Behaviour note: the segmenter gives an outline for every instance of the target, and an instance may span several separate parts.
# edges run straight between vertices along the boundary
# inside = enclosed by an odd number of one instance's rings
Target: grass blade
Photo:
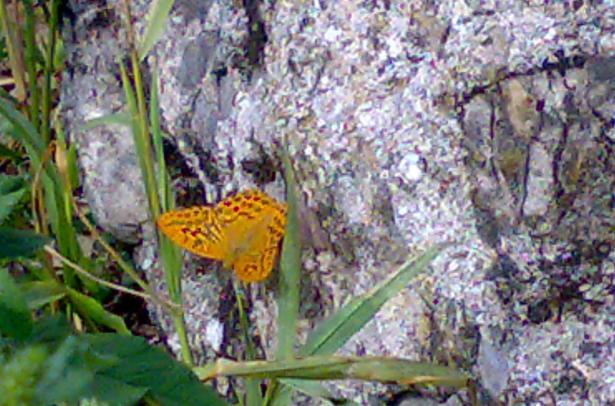
[[[417,275],[422,272],[441,251],[444,246],[436,246],[429,249],[416,259],[407,262],[389,279],[373,290],[352,300],[316,328],[309,337],[301,351],[301,355],[321,355],[332,354],[340,348],[374,316],[385,302],[398,293]]]
[[[278,315],[278,346],[276,354],[277,359],[285,359],[294,357],[293,349],[296,337],[296,330],[299,307],[300,293],[300,284],[301,250],[298,219],[297,192],[296,182],[291,162],[288,154],[287,143],[285,143],[282,154],[287,190],[287,223],[285,237],[283,243],[280,264],[280,271],[277,295]],[[280,386],[274,381],[268,387],[265,405],[272,404],[276,406],[290,405],[291,400],[291,392],[288,387]]]
[[[155,168],[152,156],[152,141],[150,137],[144,92],[142,85],[141,76],[136,55],[133,51],[131,59],[134,82],[134,91],[124,64],[120,62],[120,70],[127,103],[130,114],[133,137],[138,160],[148,201],[151,218],[155,221],[161,214]],[[175,303],[181,306],[181,257],[179,252],[166,237],[160,236],[161,257],[170,298]],[[182,313],[171,314],[179,338],[182,354],[182,359],[188,364],[193,363]]]
[[[169,13],[174,3],[174,0],[155,0],[151,8],[150,13],[147,18],[148,21],[144,36],[141,41],[138,53],[139,57],[139,61],[142,61],[165,30]]]
[[[461,388],[467,386],[469,377],[453,368],[418,362],[398,358],[380,357],[311,356],[299,359],[293,359],[277,361],[260,361],[238,362],[222,359],[213,364],[193,369],[201,379],[205,380],[223,376],[237,376],[267,378],[286,378],[308,380],[331,380],[352,379],[409,385],[422,384],[429,384]]]
[[[108,327],[121,334],[129,335],[131,334],[121,317],[114,314],[106,310],[98,301],[71,288],[66,288],[66,293],[81,315],[82,317],[90,319],[100,325]]]
[[[28,80],[30,118],[31,121],[34,127],[38,128],[39,124],[39,118],[40,92],[37,83],[37,73],[36,69],[37,65],[35,55],[36,48],[35,39],[35,19],[33,6],[31,0],[23,0],[23,3],[25,15],[24,38],[25,46],[25,62]]]
[[[35,128],[32,124],[26,117],[13,107],[12,103],[8,99],[0,97],[0,114],[4,115],[14,127],[14,131],[8,133],[7,135],[11,136],[33,151],[29,151],[29,157],[33,160],[32,164],[36,167],[40,166],[40,162],[46,148],[45,144]]]
[[[158,72],[156,66],[152,70],[152,76],[150,90],[150,121],[152,129],[152,137],[154,152],[158,166],[157,177],[158,193],[162,212],[166,212],[172,208],[174,201],[172,192],[169,187],[169,181],[164,154],[163,139],[160,123],[159,90],[159,85]]]
[[[281,270],[279,279],[278,294],[278,339],[277,358],[281,359],[293,357],[293,347],[296,336],[296,326],[299,307],[301,252],[297,211],[296,183],[291,163],[286,148],[282,154],[287,187],[287,203],[288,207],[286,231],[281,254],[280,265]]]
[[[52,279],[41,281],[32,281],[21,283],[20,286],[28,306],[29,310],[36,310],[48,304],[59,300],[65,297],[66,293],[64,287],[58,282]]]
[[[80,131],[87,131],[96,127],[106,125],[118,125],[130,128],[132,124],[131,118],[129,114],[123,112],[121,113],[114,113],[95,118],[90,120],[86,121],[84,125],[80,127]]]
[[[8,61],[11,69],[11,73],[15,83],[15,92],[16,98],[20,101],[24,101],[26,97],[25,72],[24,63],[23,50],[19,40],[19,36],[18,32],[19,28],[16,23],[15,15],[9,16],[5,1],[3,0],[0,3],[0,26],[3,32],[9,57]],[[16,8],[11,11],[16,14]],[[0,104],[3,102],[0,99]]]

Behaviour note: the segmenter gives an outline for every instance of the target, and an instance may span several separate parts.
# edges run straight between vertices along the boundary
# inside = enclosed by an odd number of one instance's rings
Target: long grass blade
[[[287,203],[288,207],[286,232],[282,248],[280,264],[281,269],[278,288],[278,338],[277,359],[289,358],[293,356],[293,348],[296,338],[296,326],[299,308],[301,252],[297,207],[296,183],[292,166],[286,149],[283,149],[282,156],[287,187]]]
[[[141,41],[138,54],[139,56],[139,60],[142,61],[163,33],[164,32],[170,11],[174,3],[174,0],[155,0],[151,7],[150,13],[147,18],[148,21],[144,36]]]
[[[11,69],[11,73],[15,84],[15,90],[14,94],[19,101],[25,100],[26,95],[25,74],[23,52],[21,44],[19,40],[20,36],[18,31],[19,27],[15,24],[16,19],[8,15],[8,10],[6,6],[6,2],[3,0],[0,3],[0,27],[3,31],[9,58],[9,65]],[[15,7],[12,12],[17,13],[17,9]]]
[[[34,127],[38,128],[39,124],[39,113],[40,103],[39,96],[40,94],[37,82],[36,60],[35,55],[36,48],[35,37],[35,21],[33,5],[31,0],[23,0],[23,4],[25,13],[24,41],[25,43],[25,63],[28,76],[29,99],[30,119]]]
[[[106,115],[89,120],[84,123],[80,128],[81,131],[88,131],[94,128],[105,125],[118,125],[130,128],[132,124],[131,118],[129,114],[122,112],[120,113],[115,113]]]
[[[152,154],[152,142],[150,137],[144,92],[142,86],[141,76],[136,56],[133,52],[132,59],[132,72],[135,79],[134,91],[124,64],[120,62],[120,70],[124,89],[130,114],[132,131],[137,155],[148,200],[151,217],[155,220],[161,214],[157,183]],[[178,252],[166,237],[160,236],[161,259],[163,264],[169,295],[174,303],[181,306],[181,258]],[[182,314],[174,313],[172,317],[179,338],[183,361],[190,365],[192,360],[188,339]]]
[[[282,152],[282,158],[287,189],[287,223],[280,261],[280,272],[277,295],[278,313],[278,346],[276,354],[277,359],[293,358],[300,296],[300,284],[301,250],[298,219],[297,187],[293,169],[288,152],[286,141]],[[291,401],[291,392],[288,387],[279,385],[276,381],[272,381],[267,390],[265,404],[279,406],[289,405]]]
[[[152,76],[150,90],[150,119],[154,152],[158,166],[157,177],[158,193],[162,212],[166,212],[172,208],[174,202],[173,195],[169,187],[169,179],[166,166],[166,161],[164,155],[162,131],[160,125],[159,87],[158,71],[155,65],[152,71]]]
[[[332,354],[340,348],[374,316],[386,301],[401,291],[417,275],[422,272],[441,251],[444,246],[436,246],[429,249],[416,259],[408,261],[389,279],[373,290],[352,300],[316,328],[309,337],[301,351],[301,355],[321,355]]]
[[[10,100],[0,97],[0,112],[13,126],[13,131],[6,135],[12,136],[18,141],[24,144],[28,148],[33,150],[28,152],[34,166],[39,166],[41,162],[41,158],[46,148],[45,143],[39,135],[36,128],[32,124],[26,117],[13,107],[13,105]]]
[[[453,368],[418,362],[398,358],[378,357],[311,356],[299,359],[293,359],[277,361],[260,361],[238,362],[220,358],[216,363],[193,369],[196,374],[203,380],[224,376],[235,376],[269,378],[286,378],[308,380],[330,380],[353,379],[408,385],[427,384],[460,388],[467,386],[469,377]]]

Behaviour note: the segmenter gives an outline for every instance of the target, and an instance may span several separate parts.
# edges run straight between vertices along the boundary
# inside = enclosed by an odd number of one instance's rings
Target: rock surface
[[[373,320],[344,347],[341,353],[393,356],[455,364],[477,376],[480,404],[612,404],[615,400],[615,321],[614,208],[615,160],[615,9],[611,2],[425,1],[265,2],[257,9],[235,9],[225,2],[185,2],[176,5],[164,36],[154,50],[161,77],[161,102],[167,131],[174,137],[208,204],[217,201],[231,191],[257,185],[281,200],[284,190],[275,151],[286,135],[300,185],[305,244],[300,337],[346,301],[384,280],[406,256],[442,241],[456,242],[433,263],[433,271],[386,304]],[[110,150],[103,131],[78,136],[87,194],[101,225],[112,230],[144,221],[144,213],[129,208],[142,196],[134,161]],[[240,340],[226,323],[230,305],[229,274],[210,271],[204,274],[186,271],[184,290],[191,340],[200,360],[226,354]],[[81,30],[98,33],[108,40],[77,46],[71,60],[83,68],[78,79],[67,83],[64,98],[74,124],[96,112],[116,111],[122,106],[118,88],[88,96],[101,86],[117,52],[109,27],[85,27]],[[275,346],[275,280],[251,289],[253,318],[265,353],[270,357]],[[330,385],[336,394],[366,404],[401,390],[391,386],[338,382]],[[121,201],[111,204],[105,186],[117,181],[105,165],[122,168],[120,181],[130,185]],[[151,263],[155,250],[146,242],[138,255],[142,263]],[[144,269],[153,283],[163,280],[156,265]],[[447,400],[452,404],[468,403],[468,395],[463,390]],[[123,136],[120,151],[130,157],[128,136]],[[152,307],[169,335],[171,324]],[[447,395],[431,393],[436,402],[446,403]],[[209,262],[187,261],[200,267],[212,268]],[[144,4],[137,4],[136,13],[144,16]]]

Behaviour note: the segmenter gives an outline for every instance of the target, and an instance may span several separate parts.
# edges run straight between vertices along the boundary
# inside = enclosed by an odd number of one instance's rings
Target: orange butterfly
[[[278,253],[278,246],[285,233],[286,219],[286,205],[281,204],[266,194],[258,190],[249,190],[227,197],[215,206],[200,206],[170,211],[162,215],[157,222],[159,228],[175,243],[195,254],[212,259],[223,261],[225,268],[233,269],[241,281],[256,282],[266,279],[273,269]]]

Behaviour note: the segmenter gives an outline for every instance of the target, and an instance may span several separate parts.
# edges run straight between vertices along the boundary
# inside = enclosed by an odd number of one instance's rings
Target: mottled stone
[[[218,1],[207,5],[209,12],[188,17],[180,11],[172,15],[164,37],[154,50],[161,72],[161,102],[166,126],[212,203],[233,190],[257,185],[281,199],[284,185],[277,172],[277,150],[286,136],[300,189],[303,229],[311,230],[304,249],[302,298],[311,305],[301,307],[300,340],[325,316],[388,277],[406,257],[442,240],[456,243],[434,262],[431,275],[417,279],[391,301],[341,350],[342,354],[385,355],[446,363],[476,374],[480,399],[509,403],[579,404],[588,398],[597,404],[615,403],[613,317],[615,227],[613,217],[615,86],[611,66],[615,57],[615,9],[607,2],[448,1],[324,2],[275,2],[259,8],[268,39],[260,65],[250,63],[245,46],[255,14]],[[190,335],[201,360],[213,355],[210,321],[227,322],[219,296],[225,297],[222,273],[194,274],[188,271],[184,280]],[[274,280],[251,290],[251,317],[259,334],[262,354],[271,357],[276,345]],[[327,383],[334,393],[367,404],[401,388],[358,382]],[[195,38],[219,34],[216,52],[194,53],[213,69],[197,76],[178,75]],[[221,351],[233,357],[240,348],[227,325]],[[255,162],[267,162],[271,170],[265,178],[254,178]],[[447,398],[454,404],[468,404],[468,393],[461,391]],[[430,392],[433,402],[446,403],[446,397]],[[155,269],[147,274],[153,282],[162,278]],[[482,332],[498,332],[497,337],[485,337]]]
[[[481,383],[492,397],[498,399],[508,385],[509,371],[508,363],[506,354],[504,353],[491,342],[491,338],[484,331],[481,335],[481,340],[479,346],[479,351],[477,361],[477,365],[480,373]]]
[[[77,143],[78,161],[82,174],[84,194],[98,225],[111,233],[118,239],[134,243],[138,242],[141,235],[141,228],[148,220],[147,205],[130,127],[122,125],[106,125],[86,130],[82,128],[87,121],[126,111],[124,107],[124,97],[117,58],[126,51],[116,39],[125,35],[115,8],[103,9],[95,8],[89,9],[79,2],[70,3],[77,17],[74,27],[67,35],[66,48],[68,66],[62,80],[62,116],[66,123],[66,131],[71,141]]]

